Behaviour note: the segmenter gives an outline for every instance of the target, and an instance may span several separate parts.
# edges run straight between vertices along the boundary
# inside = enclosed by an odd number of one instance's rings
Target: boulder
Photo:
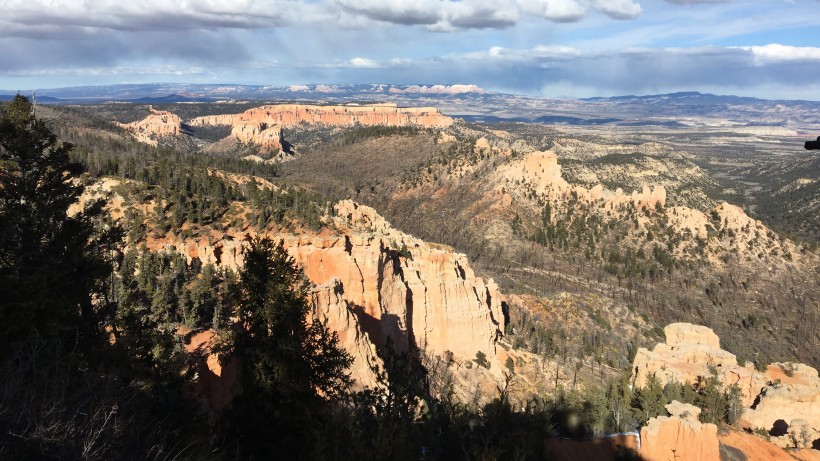
[[[674,347],[693,345],[699,345],[711,349],[720,349],[720,341],[718,336],[708,327],[684,323],[674,323],[667,326],[664,330],[667,345]]]
[[[802,364],[778,363],[769,366],[765,374],[767,383],[756,397],[753,405],[744,411],[742,418],[750,427],[766,429],[776,436],[776,442],[782,446],[794,446],[788,433],[803,430],[791,428],[796,420],[801,427],[807,427],[809,433],[820,432],[820,380],[816,369]],[[784,430],[778,431],[776,426],[782,426]]]

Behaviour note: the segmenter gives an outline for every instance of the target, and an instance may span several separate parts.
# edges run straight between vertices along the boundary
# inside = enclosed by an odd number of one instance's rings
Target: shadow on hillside
[[[547,439],[544,446],[552,459],[563,461],[573,461],[600,460],[604,461],[625,460],[641,461],[644,459],[637,453],[637,435],[622,435],[582,441],[570,439],[555,438]]]

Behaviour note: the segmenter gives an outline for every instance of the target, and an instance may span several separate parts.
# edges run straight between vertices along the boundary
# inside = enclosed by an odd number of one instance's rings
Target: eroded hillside
[[[667,147],[654,144],[625,147],[575,139],[571,143],[547,129],[539,144],[557,147],[544,153],[507,130],[488,133],[467,126],[466,135],[484,134],[482,139],[464,135],[442,136],[434,133],[366,140],[351,146],[331,145],[284,168],[292,180],[310,183],[322,190],[371,204],[399,227],[429,240],[447,243],[462,251],[513,292],[520,291],[549,299],[562,293],[597,293],[653,322],[684,320],[707,324],[720,333],[731,350],[748,359],[754,354],[816,362],[818,306],[818,257],[805,245],[785,239],[734,205],[714,203],[705,190],[714,182],[683,153],[675,154]],[[623,355],[631,338],[624,336],[614,348],[587,345],[587,338],[607,333],[618,320],[613,310],[602,307],[587,307],[588,326],[547,323],[535,307],[523,308],[524,317],[539,317],[540,329],[576,338],[575,352],[582,355]],[[623,191],[592,183],[593,178],[618,178],[621,184],[637,186]],[[382,151],[403,159],[395,168],[385,167],[379,159]],[[528,333],[526,340],[534,350],[544,350],[543,341]],[[574,174],[564,175],[563,158],[568,157]],[[650,327],[636,336],[649,339],[655,334]],[[673,178],[662,185],[654,182],[661,175]],[[579,181],[585,168],[596,175]],[[581,155],[586,144],[590,153]]]
[[[330,417],[371,422],[378,434],[406,434],[420,428],[440,436],[418,440],[456,440],[464,453],[485,453],[487,446],[469,441],[504,436],[491,444],[543,454],[545,437],[553,449],[584,450],[582,442],[564,443],[552,436],[590,437],[642,427],[639,433],[618,436],[634,454],[633,436],[644,440],[641,455],[665,457],[667,453],[717,453],[720,443],[735,448],[741,441],[717,432],[718,425],[739,425],[760,433],[778,429],[778,419],[789,419],[787,435],[807,448],[816,425],[817,372],[792,360],[816,361],[817,256],[810,248],[782,237],[735,205],[714,200],[710,175],[695,165],[690,155],[663,144],[571,136],[553,129],[494,127],[458,123],[445,129],[397,126],[347,127],[299,124],[310,147],[287,166],[195,149],[185,152],[146,144],[111,125],[79,118],[57,125],[61,135],[79,144],[73,155],[87,166],[83,203],[102,198],[107,212],[94,222],[118,240],[99,253],[114,269],[94,301],[105,343],[145,369],[143,383],[178,380],[184,395],[198,400],[209,417],[224,421],[243,408],[252,416],[266,400],[253,400],[253,380],[263,368],[246,368],[255,355],[275,359],[288,334],[262,348],[241,349],[277,328],[276,321],[260,329],[247,321],[248,310],[258,292],[273,297],[272,314],[288,305],[280,290],[298,288],[307,298],[297,319],[313,320],[315,339],[328,327],[351,357],[352,394],[323,394],[320,399],[350,398]],[[293,273],[290,283],[247,289],[261,273],[253,269],[263,236],[281,244],[274,274]],[[675,319],[710,325],[723,336],[724,351],[712,330],[685,324],[665,325]],[[161,137],[172,141],[187,137],[184,126]],[[154,114],[161,124],[177,125],[168,112]],[[288,268],[290,257],[303,273],[306,285]],[[350,440],[374,441],[371,436],[350,434]],[[333,425],[318,432],[344,430],[348,425]]]

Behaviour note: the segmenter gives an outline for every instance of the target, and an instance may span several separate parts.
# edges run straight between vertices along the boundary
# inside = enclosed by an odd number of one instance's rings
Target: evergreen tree
[[[241,364],[240,393],[234,401],[233,408],[223,420],[226,436],[234,441],[240,458],[253,458],[259,456],[266,459],[284,452],[297,456],[313,444],[314,431],[332,407],[326,402],[345,395],[352,381],[346,371],[353,359],[338,345],[338,337],[316,319],[310,320],[306,281],[280,243],[276,244],[267,238],[253,240],[245,256],[245,266],[240,275],[242,294],[238,311],[238,323],[231,349]]]
[[[113,233],[103,236],[95,231],[95,219],[102,214],[102,203],[94,203],[75,213],[68,213],[69,207],[77,202],[84,189],[73,180],[81,171],[81,166],[68,158],[72,145],[59,142],[42,120],[36,118],[31,101],[19,94],[2,111],[0,118],[0,292],[4,295],[0,307],[0,337],[9,342],[34,334],[50,340],[62,333],[68,342],[94,334],[96,323],[90,296],[95,290],[95,282],[109,271],[105,252],[110,249],[106,244],[116,239]]]
[[[238,314],[240,327],[234,347],[243,360],[245,377],[251,379],[250,385],[271,396],[283,399],[306,394],[314,395],[337,396],[344,392],[351,382],[346,370],[352,359],[338,345],[337,336],[316,319],[308,320],[307,284],[281,243],[275,244],[269,239],[254,240],[245,257],[245,267],[240,276],[243,294]]]
[[[669,402],[665,395],[657,377],[654,374],[649,376],[644,388],[638,389],[635,394],[636,406],[638,410],[637,413],[642,425],[651,418],[660,415],[665,416],[666,412],[665,407]]]

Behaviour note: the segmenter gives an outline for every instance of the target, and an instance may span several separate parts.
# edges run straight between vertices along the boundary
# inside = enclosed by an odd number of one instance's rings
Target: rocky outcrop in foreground
[[[684,323],[676,323],[665,327],[666,343],[658,343],[653,350],[639,349],[633,364],[633,378],[636,387],[644,387],[650,376],[654,376],[662,385],[674,381],[693,384],[715,375],[725,386],[736,385],[741,389],[744,409],[741,423],[751,428],[761,428],[773,435],[780,445],[794,444],[789,432],[805,437],[810,442],[820,437],[820,380],[816,369],[802,364],[778,363],[769,365],[764,372],[758,372],[750,362],[739,366],[736,356],[720,348],[719,339],[710,328]]]
[[[329,226],[321,231],[295,234],[274,232],[259,234],[251,228],[245,230],[231,229],[225,233],[214,232],[192,240],[169,236],[148,239],[148,247],[154,250],[177,251],[183,253],[190,263],[195,257],[202,263],[238,270],[243,264],[243,250],[251,238],[261,236],[283,241],[285,248],[316,287],[311,293],[314,314],[339,334],[342,345],[354,356],[353,375],[361,386],[375,383],[370,367],[379,363],[374,346],[382,347],[389,336],[399,352],[413,345],[433,355],[442,355],[449,350],[455,359],[469,361],[480,351],[494,361],[497,340],[504,330],[501,295],[495,282],[476,277],[464,254],[454,253],[451,249],[427,243],[395,229],[371,208],[347,200],[338,203]]]
[[[396,230],[371,208],[347,200],[336,204],[335,226],[343,231],[344,236],[322,235],[311,238],[296,236],[284,238],[285,246],[312,282],[321,285],[334,278],[339,279],[344,298],[357,313],[370,337],[379,345],[390,336],[400,351],[412,344],[430,353],[439,354],[450,351],[460,358],[472,359],[478,351],[491,356],[495,355],[495,342],[503,330],[503,318],[500,293],[496,284],[476,276],[470,266],[465,255],[432,245]]]
[[[645,426],[641,428],[641,445],[639,453],[641,458],[646,461],[688,460],[720,460],[719,445],[717,434],[717,426],[713,424],[703,424],[697,419],[702,410],[695,406],[674,401],[664,407],[671,416],[662,416],[650,419]]]

